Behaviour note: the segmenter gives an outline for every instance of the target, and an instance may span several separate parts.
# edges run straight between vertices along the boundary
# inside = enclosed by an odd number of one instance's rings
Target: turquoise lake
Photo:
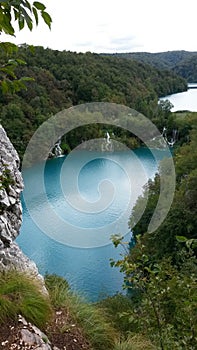
[[[170,95],[168,95],[162,98],[162,99],[166,100],[167,99],[173,104],[173,108],[170,110],[173,112],[187,110],[192,112],[196,112],[197,110],[197,83],[191,83],[189,84],[188,85],[188,90],[186,91]]]
[[[121,233],[125,235],[125,240],[130,241],[132,236],[128,227],[128,221],[133,206],[137,198],[142,192],[143,187],[149,178],[153,178],[158,168],[158,162],[166,156],[166,150],[157,150],[155,159],[149,149],[141,148],[134,151],[116,152],[109,153],[78,151],[70,160],[66,157],[60,157],[46,161],[43,183],[45,187],[40,186],[40,172],[42,163],[25,170],[23,174],[28,202],[28,209],[22,197],[23,213],[23,222],[17,242],[28,257],[35,261],[41,274],[50,273],[55,273],[66,278],[73,289],[85,296],[90,301],[94,301],[122,290],[123,277],[119,270],[110,266],[110,258],[116,259],[120,258],[121,248],[115,249],[110,240],[111,234]],[[73,179],[77,168],[77,179]],[[76,187],[72,186],[72,182],[76,182]],[[77,201],[80,195],[81,201]],[[61,225],[56,224],[61,221]]]

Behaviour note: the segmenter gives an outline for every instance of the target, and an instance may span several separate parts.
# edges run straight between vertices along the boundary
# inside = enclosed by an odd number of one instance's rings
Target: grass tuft
[[[46,284],[52,301],[56,308],[63,307],[67,310],[74,320],[82,330],[84,335],[89,341],[94,350],[107,350],[114,349],[115,340],[117,337],[117,333],[112,326],[106,319],[103,314],[102,310],[98,308],[92,304],[87,304],[82,298],[75,294],[67,288],[64,282],[59,281],[60,283],[56,284],[55,289],[53,283],[50,286],[50,281],[47,276],[46,280]],[[64,327],[67,325],[65,323]]]
[[[8,319],[16,319],[18,314],[20,314],[26,318],[26,320],[32,323],[41,328],[43,328],[46,323],[50,318],[52,311],[49,299],[40,292],[40,287],[36,281],[30,277],[22,273],[15,271],[9,271],[0,273],[0,324],[4,323]]]
[[[144,335],[139,334],[137,335],[128,337],[126,340],[116,342],[116,343],[113,350],[157,350],[157,349],[150,341],[146,339]]]
[[[45,277],[45,284],[47,289],[49,290],[50,294],[51,301],[54,307],[57,308],[64,306],[65,298],[65,296],[67,292],[70,288],[68,282],[63,278],[55,274],[46,274]]]

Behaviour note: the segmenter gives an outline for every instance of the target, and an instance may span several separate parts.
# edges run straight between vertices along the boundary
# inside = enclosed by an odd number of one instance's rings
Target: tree
[[[34,19],[37,26],[39,19],[39,12],[45,22],[50,28],[52,20],[49,14],[44,10],[46,9],[45,5],[41,3],[36,1],[31,5],[29,1],[25,0],[4,0],[0,2],[0,32],[11,35],[15,36],[15,30],[13,26],[13,20],[17,21],[20,30],[24,28],[26,24],[31,31],[33,28],[33,21]]]
[[[39,16],[41,16],[48,27],[51,28],[51,24],[52,20],[50,16],[46,11],[46,6],[41,3],[36,1],[32,4],[26,0],[2,0],[0,3],[0,34],[3,33],[13,36],[15,36],[15,30],[13,26],[13,22],[16,21],[20,30],[21,30],[27,25],[30,31],[31,29],[32,31],[34,23],[38,25],[39,20]],[[15,68],[21,64],[25,64],[24,60],[9,58],[13,53],[17,51],[17,46],[8,42],[0,42],[0,51],[3,51],[5,55],[5,61],[0,64],[0,83],[3,93],[19,91],[21,88],[25,88],[25,81],[29,80],[29,78],[25,77],[18,79],[15,73]]]
[[[196,239],[188,240],[184,237],[177,237],[180,242],[186,242],[186,248],[180,248],[180,264],[179,268],[173,265],[171,258],[165,258],[160,261],[153,262],[146,253],[145,247],[139,236],[137,239],[134,255],[132,249],[127,250],[128,244],[122,241],[122,236],[114,235],[112,240],[116,248],[120,244],[126,247],[126,255],[122,255],[122,258],[116,262],[112,260],[110,265],[118,267],[125,275],[124,280],[124,285],[125,289],[130,290],[130,298],[132,302],[128,310],[121,313],[120,316],[126,320],[128,325],[128,331],[143,334],[157,345],[157,349],[166,350],[174,349],[178,350],[195,349],[197,333],[196,332],[197,327],[196,304],[197,300],[196,289],[197,284],[196,271],[196,259],[191,245],[196,245]]]

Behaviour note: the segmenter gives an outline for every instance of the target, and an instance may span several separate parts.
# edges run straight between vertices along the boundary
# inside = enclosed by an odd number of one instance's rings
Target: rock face
[[[9,247],[11,242],[18,236],[22,220],[22,211],[20,199],[20,194],[23,188],[23,183],[20,171],[19,170],[19,158],[17,153],[13,146],[9,140],[3,128],[0,126],[0,248]]]
[[[17,153],[7,136],[5,131],[0,124],[0,271],[3,271],[14,268],[20,271],[24,271],[36,277],[41,281],[43,288],[44,288],[43,278],[39,274],[35,263],[25,256],[16,243],[14,243],[15,238],[18,236],[20,227],[22,222],[22,209],[20,199],[20,195],[23,188],[23,182],[19,167],[20,161]]]

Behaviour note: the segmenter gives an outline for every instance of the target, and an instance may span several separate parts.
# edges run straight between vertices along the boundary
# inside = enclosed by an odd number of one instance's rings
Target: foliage
[[[41,286],[36,283],[31,277],[16,271],[10,271],[8,272],[1,272],[0,275],[0,323],[3,323],[7,320],[12,319],[16,319],[18,314],[22,315],[29,321],[41,328],[45,326],[47,321],[49,321],[51,314],[51,309],[50,302],[47,297],[42,294],[41,290]]]
[[[146,339],[144,335],[136,334],[138,335],[131,335],[125,340],[121,340],[115,344],[114,350],[156,350],[156,348],[150,341]]]
[[[180,62],[175,66],[174,71],[178,74],[185,78],[188,82],[193,83],[195,83],[197,80],[197,53],[196,53],[190,57],[190,56],[186,59],[185,60]]]
[[[197,52],[190,52],[182,50],[183,51],[173,51],[154,53],[141,52],[131,53],[121,53],[113,54],[113,56],[132,60],[136,60],[145,63],[149,64],[159,69],[166,70],[166,69],[174,71],[177,74],[181,76],[191,83],[197,81]]]
[[[46,6],[41,3],[36,1],[32,4],[27,0],[9,0],[5,1],[1,1],[0,6],[0,34],[3,33],[13,36],[15,35],[15,30],[13,24],[14,21],[17,22],[19,29],[22,30],[26,24],[31,31],[35,20],[37,26],[39,21],[39,16],[41,16],[48,27],[51,28],[51,24],[52,20],[50,16],[46,11]],[[25,61],[18,58],[13,58],[12,55],[18,51],[18,47],[12,43],[6,42],[0,42],[0,50],[2,54],[3,58],[0,64],[0,84],[2,93],[12,93],[20,91],[22,89],[26,89],[26,82],[33,79],[24,76],[18,79],[17,78],[15,70],[20,65],[24,65]]]
[[[154,53],[142,52],[126,53],[122,53],[112,54],[119,57],[122,57],[128,59],[133,59],[141,61],[139,62],[147,63],[159,69],[170,69],[172,68],[181,62],[195,55],[197,53],[195,52],[190,52],[182,50],[178,51],[171,51]]]
[[[117,335],[114,329],[110,324],[105,318],[100,310],[96,306],[86,303],[82,298],[75,294],[67,288],[67,282],[60,277],[48,276],[46,278],[47,287],[53,304],[56,308],[60,307],[65,309],[71,315],[74,320],[82,329],[84,334],[87,338],[92,346],[94,350],[108,350],[113,349],[115,341]],[[66,329],[66,319],[65,323],[60,331],[64,332]]]
[[[68,289],[70,289],[68,282],[66,280],[59,276],[54,274],[46,274],[45,277],[45,284],[47,288],[50,292],[50,295],[51,301],[54,307],[57,308],[63,306],[64,306],[65,300],[65,296],[67,293]]]
[[[121,317],[122,313],[127,312],[131,309],[132,309],[132,303],[131,299],[127,296],[120,293],[118,294],[113,295],[115,296],[108,297],[98,302],[98,307],[102,309],[107,317],[115,328],[119,331],[117,332],[125,333],[129,332],[129,325],[128,321],[125,317]]]
[[[125,317],[130,325],[130,331],[144,334],[160,349],[195,349],[197,335],[196,331],[197,327],[197,319],[195,311],[197,299],[196,290],[197,285],[196,268],[197,262],[190,247],[190,252],[181,251],[181,269],[173,265],[170,259],[162,259],[161,262],[154,262],[146,253],[146,247],[138,236],[136,247],[137,252],[133,256],[132,251],[116,262],[112,262],[113,266],[119,267],[121,271],[125,274],[125,288],[131,289],[131,299],[133,303],[133,309],[122,313],[122,317]]]
[[[167,257],[171,256],[175,261],[179,250],[176,236],[184,236],[188,239],[197,238],[196,228],[197,222],[197,209],[196,205],[197,185],[197,137],[196,128],[197,124],[196,119],[196,114],[185,118],[186,123],[190,123],[191,132],[189,137],[190,141],[178,148],[175,152],[175,156],[174,158],[177,181],[176,188],[174,195],[174,199],[169,212],[165,220],[157,230],[151,234],[147,234],[147,229],[151,218],[157,204],[160,192],[160,179],[159,174],[156,175],[154,180],[150,180],[144,188],[144,192],[142,196],[139,197],[132,211],[129,222],[130,227],[133,227],[133,234],[135,238],[140,234],[149,253],[154,259],[161,259],[165,256]],[[137,222],[141,209],[146,201],[147,201],[146,207],[141,219]]]
[[[31,31],[33,28],[33,18],[35,21],[38,25],[39,17],[39,13],[50,29],[52,20],[49,14],[45,11],[46,9],[45,5],[39,2],[35,1],[32,5],[29,1],[25,0],[21,1],[21,0],[16,1],[12,0],[6,1],[1,1],[0,6],[0,32],[4,32],[6,34],[13,35],[14,37],[15,31],[13,24],[13,20],[17,21],[19,29],[22,30],[26,24]]]
[[[135,246],[131,248],[118,236],[111,237],[115,246],[124,243],[124,248],[128,247],[125,255],[121,256],[120,260],[111,262],[113,266],[119,267],[124,274],[124,288],[129,291],[128,295],[131,299],[131,308],[119,314],[128,324],[127,332],[143,334],[147,338],[158,348],[167,350],[174,349],[195,349],[197,338],[197,317],[195,312],[197,300],[196,290],[197,286],[197,236],[196,232],[197,220],[197,208],[196,204],[197,188],[197,156],[196,152],[197,146],[197,129],[196,114],[183,114],[175,115],[176,123],[180,126],[186,124],[190,133],[187,143],[176,149],[174,157],[177,177],[177,183],[173,203],[165,220],[155,232],[147,233],[147,229],[151,218],[156,207],[160,192],[160,179],[159,174],[145,186],[143,195],[139,197],[132,211],[129,223],[132,228],[134,224],[133,233],[135,240]],[[148,204],[138,224],[137,219],[144,201]]]
[[[8,56],[11,55],[18,50],[17,46],[11,43],[6,42],[2,43],[1,41],[0,46],[0,50],[5,58],[1,60],[0,69],[0,83],[1,89],[3,94],[10,93],[18,92],[22,89],[26,89],[26,82],[31,81],[32,81],[32,79],[24,76],[18,79],[17,78],[15,70],[20,65],[24,65],[25,63],[26,62],[20,59],[15,59],[11,58],[7,60]]]
[[[24,65],[16,65],[15,74],[19,80],[29,76],[34,80],[30,82],[25,82],[27,90],[22,90],[11,95],[10,93],[4,94],[0,91],[0,105],[1,109],[0,116],[1,122],[18,152],[22,156],[28,142],[32,135],[41,123],[57,112],[73,105],[89,102],[114,102],[126,105],[137,110],[158,123],[159,127],[162,131],[163,125],[162,112],[158,106],[158,95],[174,92],[185,89],[185,82],[180,78],[169,73],[166,75],[155,69],[147,65],[121,59],[110,57],[104,57],[100,55],[88,53],[84,54],[79,54],[65,51],[61,52],[40,47],[31,47],[24,44],[19,47],[18,52],[13,53],[13,58],[15,61],[19,60],[27,63]],[[94,125],[86,128],[84,127],[72,131],[63,142],[66,151],[71,149],[80,143],[83,135],[83,138],[87,139],[93,135],[103,137],[106,129]],[[132,138],[128,134],[115,130],[114,133],[130,147],[136,147],[136,139]],[[4,52],[0,50],[0,62],[5,62],[6,57]],[[168,118],[166,115],[165,123]]]
[[[6,166],[5,169],[2,170],[2,174],[0,176],[0,190],[5,189],[7,191],[9,190],[9,186],[14,184],[14,182],[13,178],[10,173],[10,171]]]

